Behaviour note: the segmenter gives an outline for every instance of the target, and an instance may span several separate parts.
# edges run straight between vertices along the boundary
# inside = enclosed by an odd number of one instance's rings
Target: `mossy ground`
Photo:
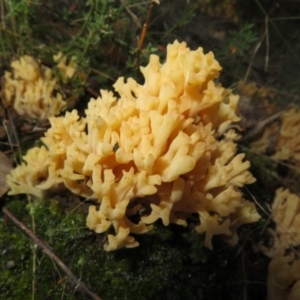
[[[25,199],[14,199],[6,203],[7,208],[28,227],[32,229],[32,217],[35,223],[35,233],[41,239],[46,242],[49,246],[72,271],[78,277],[88,285],[90,289],[104,299],[196,299],[223,299],[224,293],[230,295],[231,299],[238,299],[251,284],[248,277],[256,269],[250,266],[249,261],[244,261],[245,246],[252,243],[243,238],[244,244],[240,252],[238,247],[231,249],[219,238],[214,239],[214,252],[203,247],[203,237],[196,233],[191,227],[185,228],[173,225],[165,227],[161,224],[156,224],[155,229],[146,235],[137,236],[140,246],[133,249],[123,249],[111,253],[104,252],[102,246],[104,235],[96,235],[85,228],[85,214],[79,211],[67,213],[57,206],[56,200],[38,200],[29,205]],[[0,222],[1,261],[0,270],[0,294],[3,299],[31,299],[33,294],[35,299],[90,299],[72,285],[64,273],[43,250],[39,248],[17,227],[9,220],[2,216]],[[34,284],[34,294],[31,288]]]

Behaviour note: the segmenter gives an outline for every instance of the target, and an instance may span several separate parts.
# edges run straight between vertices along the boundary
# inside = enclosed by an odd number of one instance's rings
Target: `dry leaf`
[[[0,152],[0,199],[9,189],[9,187],[6,181],[6,176],[10,171],[13,168],[12,163],[8,157],[2,152]]]
[[[266,125],[270,123],[276,119],[281,115],[284,110],[280,110],[280,111],[262,120],[258,121],[256,125],[253,127],[242,137],[241,141],[248,139],[251,137],[252,137],[258,133],[266,127]]]

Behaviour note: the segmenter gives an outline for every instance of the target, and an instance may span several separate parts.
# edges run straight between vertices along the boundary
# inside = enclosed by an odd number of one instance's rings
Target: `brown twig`
[[[127,12],[131,17],[134,23],[135,23],[138,28],[141,28],[142,27],[141,23],[139,19],[130,9],[126,4],[125,6],[124,0],[120,0],[121,4],[124,5],[125,9]]]
[[[96,92],[92,89],[88,87],[87,88],[86,87],[87,91],[95,97],[99,97],[100,95],[100,94]]]
[[[13,146],[17,146],[18,152],[17,151],[18,157],[19,158],[21,158],[21,149],[18,136],[14,123],[13,118],[11,114],[9,109],[7,109],[4,105],[5,113],[5,117],[2,123],[7,135],[9,144],[10,144],[12,150],[15,147]],[[13,151],[14,158],[16,163],[18,161],[16,153]]]
[[[57,265],[59,265],[64,272],[68,275],[74,285],[83,292],[88,295],[94,300],[101,300],[101,298],[99,297],[91,291],[89,289],[85,284],[84,282],[83,282],[74,275],[71,271],[49,248],[46,244],[42,241],[27,227],[21,222],[5,207],[2,210],[4,214],[20,228],[41,248],[55,261]]]
[[[146,22],[144,23],[142,31],[140,36],[138,45],[137,49],[138,53],[142,50],[143,45],[150,22],[152,12],[154,4],[154,2],[158,4],[159,4],[159,1],[155,0],[151,0],[150,6],[148,12]]]
[[[90,68],[91,71],[101,76],[114,82],[116,81],[116,79],[101,71],[93,68]]]

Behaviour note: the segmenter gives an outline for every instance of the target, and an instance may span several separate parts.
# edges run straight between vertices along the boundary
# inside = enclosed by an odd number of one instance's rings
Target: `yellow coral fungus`
[[[300,245],[300,234],[299,230],[300,224],[300,197],[292,193],[287,189],[280,188],[276,190],[276,196],[273,202],[272,207],[272,217],[276,224],[276,232],[278,236],[280,244],[285,243],[291,246],[296,246]]]
[[[57,68],[60,70],[63,81],[65,82],[69,79],[70,79],[75,75],[77,67],[77,65],[73,57],[71,60],[67,65],[67,57],[65,56],[60,52],[56,55],[54,55],[53,59],[57,64]]]
[[[196,230],[201,233],[206,233],[205,245],[212,249],[212,236],[218,234],[226,235],[237,241],[235,231],[240,225],[258,220],[259,216],[253,204],[244,200],[239,188],[254,181],[248,170],[249,162],[243,162],[243,154],[236,155],[236,146],[232,139],[220,140],[215,138],[225,131],[229,123],[240,120],[235,113],[238,97],[214,82],[222,69],[211,52],[204,55],[202,47],[192,52],[185,44],[176,41],[167,47],[167,56],[165,64],[160,64],[159,59],[156,55],[151,55],[149,64],[141,69],[146,81],[141,85],[131,78],[126,81],[122,77],[113,85],[120,98],[114,97],[112,92],[102,90],[100,97],[89,102],[85,117],[80,119],[75,111],[67,113],[65,117],[49,118],[52,126],[45,134],[43,141],[48,149],[49,165],[43,165],[49,174],[57,174],[57,181],[50,181],[54,184],[63,183],[72,193],[99,201],[99,208],[91,205],[87,219],[87,226],[98,233],[104,232],[112,226],[116,235],[110,234],[104,248],[108,251],[123,247],[134,247],[139,244],[129,233],[142,234],[152,229],[152,224],[161,218],[165,226],[171,222],[185,226],[189,217],[194,213],[200,218]],[[10,194],[32,192],[25,187],[29,176],[22,178],[23,174],[17,175],[24,166],[20,166],[7,177],[11,188]],[[40,178],[31,178],[38,181],[30,184],[38,190],[33,190],[35,195],[49,187],[49,179],[41,176]],[[36,149],[28,151],[26,168],[31,168],[30,157],[35,154]]]
[[[27,55],[25,55],[11,62],[12,72],[5,72],[3,79],[3,86],[1,91],[1,95],[6,106],[13,106],[16,111],[19,115],[24,115],[31,118],[38,119],[43,119],[60,114],[66,107],[66,101],[64,101],[62,94],[56,91],[57,79],[53,74],[51,69],[41,64],[39,60]],[[55,59],[61,59],[57,67],[61,72],[63,79],[74,76],[76,65],[72,60],[69,65],[65,65],[66,58],[59,54]]]
[[[268,295],[267,300],[296,300],[300,298],[300,262],[294,252],[290,250],[288,245],[282,244],[276,252],[269,265],[268,272],[268,276],[267,287]]]
[[[268,282],[268,300],[276,299],[279,300],[286,300],[299,299],[300,293],[300,263],[297,257],[299,256],[299,252],[297,248],[300,244],[300,235],[299,231],[300,221],[300,197],[292,193],[287,189],[280,188],[276,190],[276,195],[272,205],[272,217],[276,225],[275,230],[268,230],[272,234],[273,244],[271,248],[261,247],[261,249],[264,253],[272,258],[269,265]]]

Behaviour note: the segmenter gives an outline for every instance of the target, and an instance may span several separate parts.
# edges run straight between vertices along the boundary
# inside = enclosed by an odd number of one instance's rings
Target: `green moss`
[[[221,299],[226,291],[231,295],[231,299],[238,299],[238,295],[242,294],[245,282],[241,281],[241,259],[235,255],[236,250],[229,249],[220,238],[214,238],[215,251],[211,251],[203,247],[203,236],[198,234],[191,228],[184,228],[174,225],[166,227],[159,223],[155,225],[154,230],[145,235],[135,236],[141,246],[131,249],[121,249],[117,251],[108,253],[103,251],[103,242],[104,236],[95,234],[85,228],[85,213],[80,211],[72,212],[66,212],[59,206],[59,202],[40,200],[29,206],[25,200],[16,199],[7,203],[7,208],[29,227],[31,227],[31,212],[35,220],[37,236],[46,242],[68,267],[96,293],[105,300],[124,299],[175,299]],[[46,294],[50,299],[89,299],[74,289],[62,270],[40,249],[36,248],[36,269],[33,275],[33,243],[22,231],[9,221],[5,222],[2,216],[0,224],[0,243],[7,246],[1,247],[0,299],[31,299],[31,287],[33,276],[35,280],[35,299],[44,299]],[[9,270],[6,265],[10,260],[14,261],[15,266]]]

